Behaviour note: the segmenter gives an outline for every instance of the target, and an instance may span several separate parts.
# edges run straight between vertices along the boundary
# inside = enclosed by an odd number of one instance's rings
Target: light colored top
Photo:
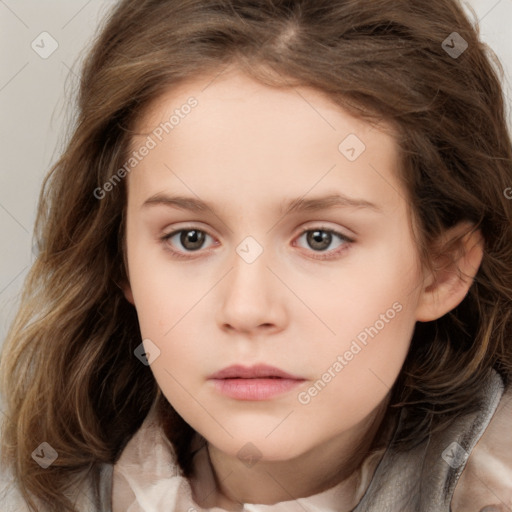
[[[173,447],[159,426],[152,409],[139,431],[132,438],[125,448],[113,471],[113,512],[159,512],[163,511],[206,512],[226,512],[226,509],[216,506],[216,485],[213,470],[204,438],[196,434],[191,447],[193,458],[193,476],[190,480],[181,475],[176,463]],[[359,470],[348,479],[325,491],[315,495],[270,505],[256,504],[234,504],[228,511],[239,512],[349,512],[358,504],[367,488],[376,467],[385,451],[384,446],[365,459]]]
[[[512,387],[505,389],[503,379],[494,370],[482,384],[477,398],[479,405],[477,412],[463,414],[453,420],[449,426],[406,452],[383,448],[364,461],[362,471],[349,483],[343,482],[319,494],[273,505],[251,504],[240,505],[237,512],[395,512],[510,512],[512,508]],[[205,441],[197,435],[194,441],[194,477],[189,480],[180,475],[172,446],[149,413],[143,424],[127,445],[116,465],[104,464],[101,468],[101,483],[98,497],[89,484],[75,491],[77,510],[86,512],[226,512],[210,505],[214,480],[207,450],[201,443]],[[5,512],[30,512],[6,474],[0,477],[0,511]],[[399,436],[407,418],[403,409],[393,436]],[[343,498],[347,484],[358,490],[351,498]]]

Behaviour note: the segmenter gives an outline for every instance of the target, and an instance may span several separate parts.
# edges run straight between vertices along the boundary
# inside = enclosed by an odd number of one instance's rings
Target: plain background
[[[80,62],[101,20],[115,2],[103,0],[58,1],[54,0],[0,0],[0,142],[1,154],[0,193],[0,346],[14,315],[23,281],[34,258],[32,250],[32,233],[39,190],[44,176],[62,151],[71,112],[69,105],[76,90]],[[510,31],[512,16],[512,0],[472,0],[465,2],[474,8],[480,22],[482,40],[490,45],[500,59],[506,71],[505,83],[509,116],[512,125],[511,105],[512,91],[512,38]],[[43,58],[31,47],[39,42],[39,52],[50,51],[51,44],[59,46],[49,57]],[[50,35],[39,36],[45,31]]]

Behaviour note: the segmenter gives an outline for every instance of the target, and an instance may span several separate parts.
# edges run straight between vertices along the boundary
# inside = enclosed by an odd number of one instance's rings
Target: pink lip
[[[304,378],[292,375],[277,368],[266,365],[258,365],[251,367],[246,367],[239,365],[234,365],[226,368],[209,376],[208,379],[213,381],[216,390],[222,394],[235,399],[242,400],[264,400],[289,391],[304,381]]]
[[[248,379],[252,379],[273,377],[277,377],[285,379],[304,380],[302,377],[292,375],[278,368],[267,365],[261,364],[250,367],[245,367],[241,365],[235,365],[227,367],[209,376],[208,379],[229,379],[233,378]]]

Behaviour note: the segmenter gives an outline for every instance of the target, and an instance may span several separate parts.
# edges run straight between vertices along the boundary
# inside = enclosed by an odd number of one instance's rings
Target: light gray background
[[[18,302],[21,286],[34,257],[32,253],[32,233],[38,195],[43,177],[60,154],[67,135],[66,126],[72,112],[68,105],[76,89],[79,64],[101,19],[114,2],[105,0],[58,1],[54,0],[0,0],[0,145],[1,149],[0,196],[0,345],[4,339]],[[471,0],[466,3],[474,8],[480,21],[482,39],[490,45],[501,60],[506,72],[506,91],[508,98],[512,98],[512,37],[509,32],[512,18],[512,0]],[[42,46],[39,35],[47,31],[57,42],[58,48],[45,60],[30,47],[34,40]],[[40,51],[50,49],[50,40],[44,35],[46,41]],[[512,124],[510,101],[508,101],[510,119]]]

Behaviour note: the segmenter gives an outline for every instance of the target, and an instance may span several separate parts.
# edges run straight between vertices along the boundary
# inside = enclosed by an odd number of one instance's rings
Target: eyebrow
[[[363,199],[358,199],[349,197],[342,194],[332,194],[330,195],[306,199],[304,197],[288,200],[282,203],[279,209],[279,213],[286,214],[303,211],[309,212],[323,210],[337,207],[339,208],[348,207],[360,209],[370,209],[381,214],[382,209],[375,204]],[[160,205],[182,209],[194,212],[215,211],[214,206],[210,203],[193,197],[177,196],[170,196],[161,193],[153,195],[145,201],[142,206],[144,208],[151,206]]]

